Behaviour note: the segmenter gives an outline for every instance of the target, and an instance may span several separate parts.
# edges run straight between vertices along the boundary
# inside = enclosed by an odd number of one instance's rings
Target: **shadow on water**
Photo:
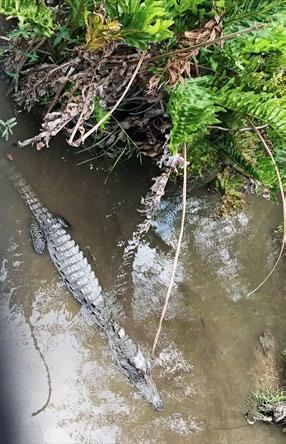
[[[273,228],[280,220],[279,208],[266,201],[254,198],[244,211],[229,219],[216,219],[217,196],[204,190],[189,193],[186,231],[174,290],[153,370],[153,376],[166,404],[164,412],[157,413],[141,399],[117,369],[105,340],[96,329],[89,326],[76,301],[68,294],[48,259],[34,254],[31,248],[27,228],[31,216],[6,178],[1,173],[0,180],[1,209],[0,213],[1,355],[1,394],[3,433],[13,433],[12,444],[117,443],[227,443],[278,444],[285,441],[279,429],[258,424],[251,427],[244,421],[243,414],[247,409],[247,396],[253,390],[254,378],[251,372],[258,336],[267,329],[274,335],[280,347],[285,347],[285,276],[283,264],[260,292],[246,300],[245,296],[265,274],[273,262],[278,246],[273,240]],[[124,247],[140,219],[137,209],[150,184],[150,173],[136,162],[123,164],[105,183],[106,175],[95,163],[76,167],[78,156],[59,137],[49,149],[38,152],[32,148],[19,149],[11,146],[13,141],[30,137],[37,129],[30,115],[20,114],[12,142],[1,142],[1,154],[11,152],[21,172],[48,207],[67,218],[73,226],[73,235],[80,245],[92,253],[91,263],[104,290],[116,294]],[[171,190],[164,200],[153,230],[140,245],[131,268],[125,270],[127,287],[121,301],[125,314],[121,320],[130,335],[137,339],[142,347],[150,350],[170,274],[180,219],[180,193]],[[4,96],[5,86],[1,83],[1,118],[5,120],[14,114],[11,105]]]

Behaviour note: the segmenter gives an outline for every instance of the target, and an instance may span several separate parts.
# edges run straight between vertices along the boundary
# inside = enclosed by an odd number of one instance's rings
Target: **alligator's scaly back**
[[[5,170],[20,195],[35,216],[34,229],[40,233],[46,243],[49,254],[58,271],[70,292],[77,300],[89,310],[95,321],[105,333],[118,363],[129,379],[138,389],[144,397],[158,409],[163,408],[163,403],[150,377],[150,366],[148,361],[136,344],[126,333],[124,329],[114,320],[110,301],[106,298],[92,269],[79,247],[65,228],[66,224],[62,219],[52,213],[45,207],[29,185],[12,164],[5,165]],[[1,167],[4,162],[0,162]]]

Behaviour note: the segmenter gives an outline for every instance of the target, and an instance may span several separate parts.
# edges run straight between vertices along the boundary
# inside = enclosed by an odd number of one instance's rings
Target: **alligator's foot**
[[[33,247],[35,251],[39,254],[44,254],[46,251],[47,247],[47,243],[45,234],[36,219],[33,219],[30,225],[29,229]]]
[[[56,214],[54,214],[54,217],[56,217],[58,222],[62,225],[63,228],[70,229],[72,228],[70,223],[67,220],[67,219],[60,215]]]

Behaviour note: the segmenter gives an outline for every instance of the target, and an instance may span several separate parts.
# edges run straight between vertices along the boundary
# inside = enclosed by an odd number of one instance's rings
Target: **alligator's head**
[[[164,406],[162,399],[161,399],[155,386],[151,379],[150,374],[150,365],[148,361],[144,356],[142,352],[138,349],[136,354],[133,358],[125,359],[121,360],[120,365],[121,363],[122,368],[127,375],[129,379],[136,387],[145,399],[146,399],[158,410],[162,410]]]

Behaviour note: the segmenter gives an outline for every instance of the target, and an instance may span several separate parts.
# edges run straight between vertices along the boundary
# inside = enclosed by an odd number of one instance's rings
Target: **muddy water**
[[[156,412],[140,398],[115,365],[105,340],[98,331],[87,323],[85,315],[60,282],[53,266],[46,257],[39,257],[32,252],[27,230],[30,214],[2,173],[0,179],[1,210],[0,214],[1,356],[0,395],[6,428],[13,432],[13,444],[127,443],[264,444],[285,442],[285,436],[276,428],[259,424],[249,427],[242,414],[248,410],[247,398],[254,386],[253,365],[258,336],[266,330],[272,332],[280,347],[285,347],[285,264],[258,293],[246,299],[246,294],[263,278],[273,261],[279,247],[273,236],[273,228],[280,218],[279,208],[268,202],[253,197],[246,209],[229,220],[216,219],[217,196],[204,190],[189,193],[186,230],[174,291],[153,369],[153,376],[166,404],[163,412]],[[122,269],[121,262],[124,247],[140,219],[136,209],[149,184],[150,174],[136,162],[123,164],[107,180],[99,162],[76,167],[79,158],[60,137],[48,150],[37,152],[31,148],[19,149],[12,146],[13,141],[29,137],[36,132],[36,116],[21,115],[10,143],[1,142],[1,155],[11,151],[20,170],[49,208],[66,217],[73,226],[73,235],[88,254],[104,291],[115,294],[122,307],[121,322],[142,347],[150,350],[171,270],[180,219],[180,195],[171,188],[158,215],[154,228],[140,246],[132,264]],[[6,89],[2,82],[0,118],[5,120],[13,115],[13,108],[4,95]]]

